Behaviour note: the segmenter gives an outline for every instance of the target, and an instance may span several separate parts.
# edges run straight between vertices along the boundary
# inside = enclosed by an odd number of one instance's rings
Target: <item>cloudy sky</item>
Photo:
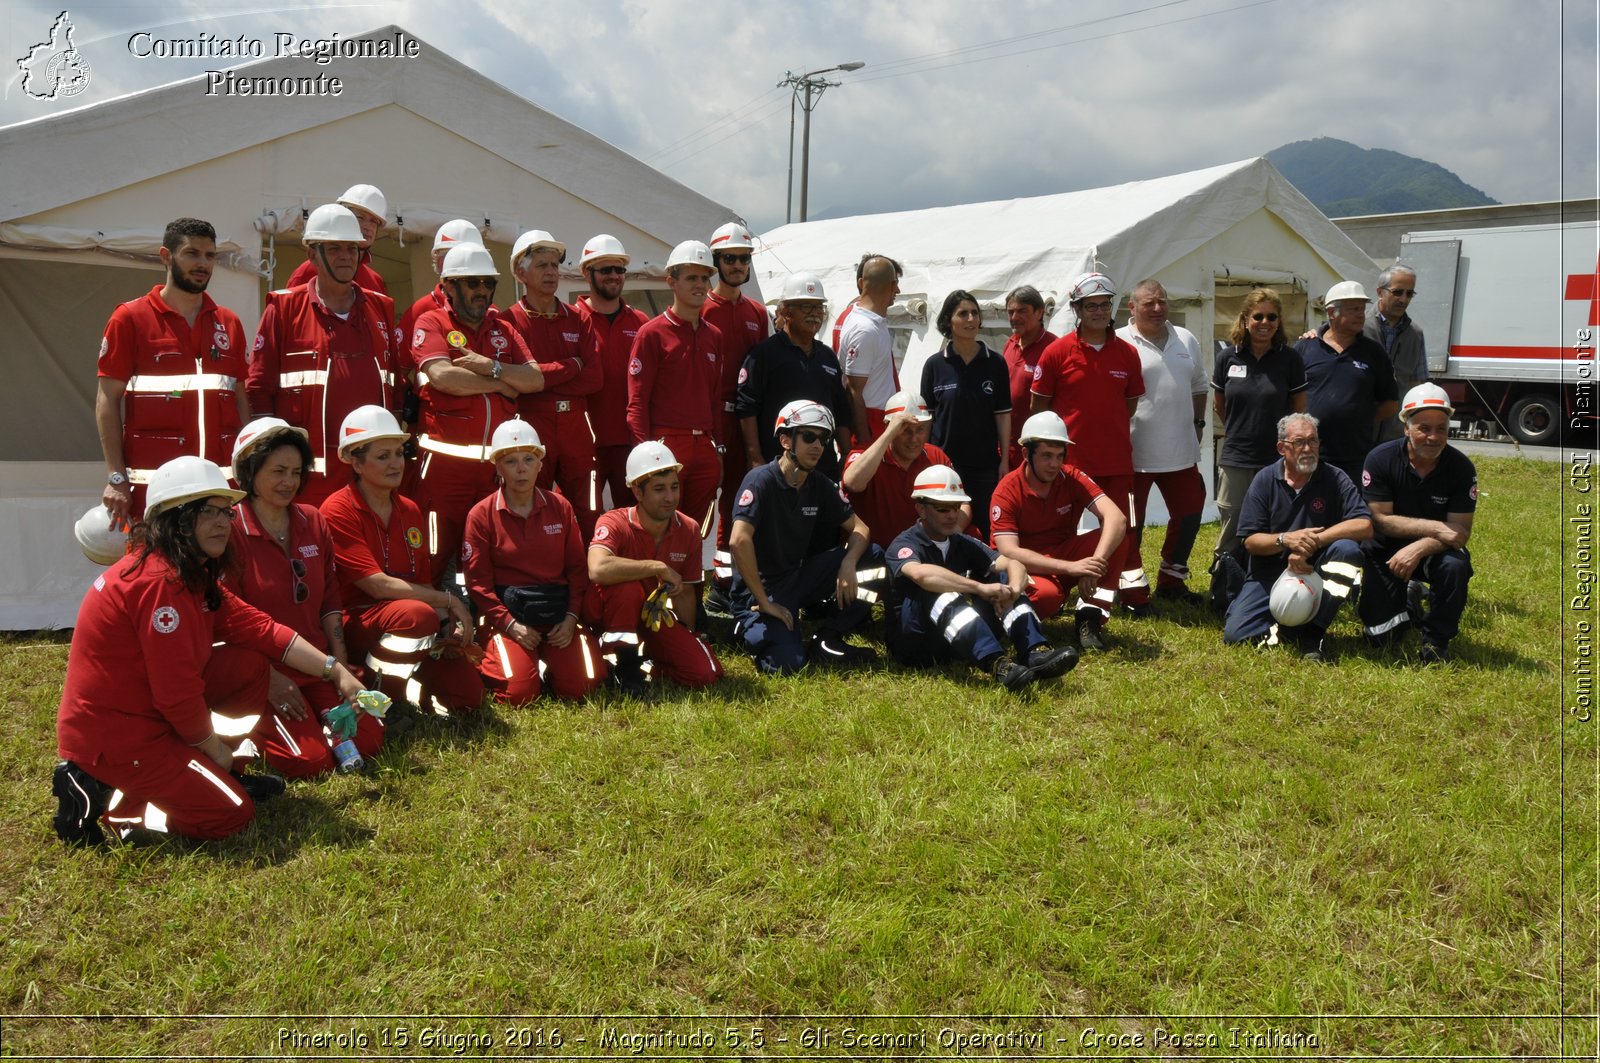
[[[72,101],[38,101],[22,94],[16,60],[47,35],[63,1],[6,0],[2,37],[7,60],[0,124],[33,118],[228,65],[232,60],[136,58],[127,43],[134,32],[193,41],[202,33],[262,40],[270,53],[275,32],[305,37],[351,36],[391,23],[742,214],[759,232],[784,221],[791,101],[783,77],[855,60],[867,65],[827,91],[813,114],[810,214],[820,217],[1042,194],[1159,176],[1254,156],[1293,140],[1325,135],[1431,159],[1503,203],[1596,195],[1596,5],[1594,0],[1342,0],[1338,5],[1301,0],[1025,0],[977,5],[946,0],[765,4],[608,0],[538,6],[537,19],[514,16],[525,5],[407,0],[303,6],[187,0],[74,3],[67,8],[92,74],[88,90]]]

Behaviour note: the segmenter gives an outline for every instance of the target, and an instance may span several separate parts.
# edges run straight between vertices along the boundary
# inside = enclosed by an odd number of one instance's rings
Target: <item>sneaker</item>
[[[1023,689],[1033,681],[1035,674],[1033,669],[1023,664],[1011,661],[1002,654],[995,657],[992,669],[994,677],[1006,690],[1014,692]]]
[[[1203,606],[1207,600],[1205,596],[1190,589],[1186,585],[1180,584],[1165,586],[1158,586],[1154,592],[1155,598],[1187,606]]]
[[[70,846],[102,846],[106,840],[99,821],[114,789],[92,777],[71,761],[61,761],[54,767],[51,789],[59,804],[53,821],[57,836]]]
[[[1450,654],[1447,642],[1439,643],[1425,641],[1422,645],[1419,655],[1419,660],[1423,665],[1444,664],[1450,662]]]
[[[854,646],[845,641],[843,637],[835,633],[817,634],[811,642],[810,653],[811,659],[820,665],[845,668],[871,665],[878,661],[878,654],[869,648]]]
[[[708,617],[732,622],[735,616],[734,606],[727,592],[720,586],[714,583],[703,598],[702,611]]]
[[[1079,647],[1085,652],[1104,652],[1106,646],[1101,634],[1102,620],[1097,611],[1081,611],[1077,618],[1077,639]]]
[[[264,803],[284,792],[286,787],[284,779],[276,775],[257,773],[243,773],[235,775],[235,779],[256,804]]]
[[[1026,659],[1027,668],[1037,677],[1046,679],[1059,677],[1071,671],[1078,662],[1079,654],[1077,649],[1070,646],[1057,649],[1045,644],[1041,644],[1030,651]]]

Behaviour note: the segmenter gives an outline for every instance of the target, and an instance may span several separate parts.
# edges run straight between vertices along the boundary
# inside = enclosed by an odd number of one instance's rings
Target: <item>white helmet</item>
[[[737,250],[750,251],[754,246],[753,239],[747,228],[740,222],[730,222],[718,228],[709,240],[709,247],[714,252]]]
[[[409,437],[391,412],[381,406],[367,405],[357,408],[345,417],[340,430],[338,451],[340,459],[348,463],[352,461],[350,450],[374,441],[386,439],[404,440]]]
[[[912,413],[918,422],[928,422],[932,420],[932,415],[921,395],[915,391],[904,390],[895,393],[887,400],[883,409],[883,413],[886,420],[904,412]]]
[[[686,240],[675,246],[668,257],[665,268],[669,270],[679,265],[693,265],[714,269],[710,250],[705,244],[695,240]]]
[[[832,412],[825,406],[812,400],[801,399],[789,402],[782,407],[776,419],[774,431],[774,435],[804,427],[820,427],[832,434],[836,428]]]
[[[541,230],[531,230],[521,234],[514,242],[510,261],[515,269],[524,254],[542,250],[555,250],[560,260],[564,261],[566,253],[566,246],[555,238],[549,232]]]
[[[325,204],[312,210],[307,219],[301,241],[306,244],[321,242],[342,242],[359,243],[363,238],[357,218],[347,207],[337,204]]]
[[[97,503],[84,513],[74,525],[74,534],[85,556],[95,564],[106,566],[113,564],[126,553],[127,537],[125,527],[112,527],[112,513],[102,504]]]
[[[1297,574],[1286,568],[1274,584],[1270,592],[1269,605],[1271,614],[1278,624],[1288,627],[1303,625],[1315,616],[1322,601],[1323,581],[1320,575],[1314,571],[1303,574]]]
[[[437,230],[432,249],[435,254],[445,251],[459,243],[469,243],[482,245],[482,234],[474,223],[465,219],[453,219],[446,222]]]
[[[622,265],[627,265],[631,260],[619,239],[609,234],[598,234],[587,241],[582,250],[579,267],[586,267],[599,259],[620,259]]]
[[[1323,301],[1325,307],[1339,301],[1352,300],[1359,300],[1365,302],[1371,301],[1360,282],[1342,281],[1333,285],[1326,294]]]
[[[547,451],[534,427],[528,422],[516,418],[503,422],[494,430],[488,457],[492,461],[497,460],[504,452],[525,448],[530,448],[536,451],[539,457],[543,458]]]
[[[308,439],[308,433],[305,429],[293,426],[281,418],[273,417],[265,417],[250,422],[242,427],[237,435],[232,449],[231,462],[232,473],[236,483],[242,488],[248,491],[249,487],[243,483],[239,470],[241,457],[256,443],[283,433],[296,433],[303,439]]]
[[[1067,429],[1063,420],[1056,412],[1046,410],[1032,415],[1024,422],[1019,438],[1019,443],[1025,445],[1032,442],[1051,442],[1065,445],[1070,443]]]
[[[448,279],[460,277],[498,277],[499,274],[491,254],[484,248],[476,244],[462,243],[454,246],[446,253],[440,272],[441,279]]]
[[[145,516],[147,520],[170,508],[198,499],[221,496],[235,503],[245,496],[245,492],[230,487],[222,470],[207,459],[193,455],[176,458],[163,464],[151,474],[148,485]]]
[[[682,466],[662,440],[643,442],[632,449],[627,459],[625,470],[625,477],[628,485],[633,486],[654,474],[669,470],[681,470]]]
[[[1099,272],[1089,272],[1081,275],[1074,281],[1069,291],[1068,302],[1074,304],[1084,299],[1096,296],[1108,296],[1115,301],[1117,294],[1115,286],[1109,277]]]
[[[820,279],[814,273],[799,272],[791,274],[786,278],[782,291],[780,302],[797,301],[827,301]]]
[[[971,500],[958,473],[951,467],[944,465],[931,465],[916,475],[910,496],[916,500],[947,503],[967,503]]]
[[[1403,421],[1408,421],[1412,414],[1426,409],[1442,409],[1448,418],[1453,416],[1454,409],[1447,394],[1443,388],[1430,382],[1425,382],[1410,389],[1404,396],[1398,416]]]
[[[368,211],[380,219],[387,220],[387,204],[385,196],[377,187],[369,184],[356,184],[347,189],[336,201],[351,209],[358,208]]]

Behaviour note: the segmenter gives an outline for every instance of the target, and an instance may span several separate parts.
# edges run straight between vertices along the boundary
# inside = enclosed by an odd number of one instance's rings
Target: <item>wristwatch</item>
[[[330,679],[336,666],[337,662],[336,658],[332,655],[328,655],[325,660],[321,677],[324,681]]]
[[[1275,538],[1275,545],[1281,550],[1285,548],[1284,537],[1283,533],[1278,533]]]
[[[495,359],[492,366],[491,373],[491,378],[497,381],[502,378],[503,366],[501,360]]]
[[[123,471],[114,471],[109,473],[107,481],[109,486],[121,486],[128,483],[128,477]]]

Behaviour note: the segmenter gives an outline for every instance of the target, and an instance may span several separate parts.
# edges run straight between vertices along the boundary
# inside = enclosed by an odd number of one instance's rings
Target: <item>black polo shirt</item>
[[[738,380],[735,408],[738,417],[754,417],[763,457],[770,462],[782,452],[773,430],[779,411],[789,402],[802,399],[814,401],[830,409],[837,425],[851,426],[853,413],[843,374],[835,352],[820,341],[813,340],[809,354],[795,345],[786,334],[780,332],[752,347],[746,355]],[[825,449],[820,469],[837,480],[840,465],[836,451],[831,447]]]
[[[837,528],[855,515],[841,488],[830,478],[813,470],[798,488],[788,485],[776,460],[748,472],[741,484],[734,504],[732,520],[753,525],[756,560],[761,579],[768,587],[796,573],[807,559],[816,528]],[[751,608],[751,595],[735,565],[732,597],[735,604],[745,609]]]
[[[1210,387],[1224,397],[1224,436],[1218,461],[1221,465],[1245,468],[1259,468],[1276,460],[1276,424],[1282,417],[1293,411],[1292,396],[1306,390],[1307,385],[1304,365],[1299,354],[1291,348],[1278,345],[1258,359],[1247,349],[1227,348],[1217,357]]]
[[[1243,538],[1262,532],[1278,533],[1317,527],[1327,528],[1349,519],[1370,518],[1371,514],[1354,485],[1343,471],[1325,461],[1320,462],[1304,487],[1297,492],[1284,479],[1284,462],[1281,458],[1256,474],[1241,504],[1238,521],[1238,534]],[[1287,551],[1267,556],[1249,554],[1250,577],[1269,584],[1287,567]]]
[[[1365,457],[1376,439],[1375,417],[1378,407],[1399,397],[1390,360],[1379,344],[1365,335],[1358,335],[1342,353],[1336,352],[1322,339],[1328,327],[1324,325],[1314,337],[1300,341],[1296,348],[1304,364],[1308,398],[1306,411],[1318,418],[1322,461],[1342,465],[1358,465]]]
[[[931,538],[919,520],[893,539],[886,553],[886,559],[892,580],[888,595],[886,617],[897,618],[901,602],[917,588],[915,582],[901,573],[907,564],[918,563],[940,566],[965,578],[981,581],[992,571],[999,554],[987,545],[966,534],[953,535],[941,544]]]
[[[947,343],[941,352],[926,359],[922,368],[921,393],[933,416],[929,440],[945,451],[957,469],[979,467],[999,468],[1000,442],[994,415],[1011,410],[1010,380],[1006,361],[980,342],[980,350],[970,363],[964,363]]]
[[[1471,513],[1476,510],[1477,478],[1474,463],[1455,447],[1446,446],[1432,472],[1425,478],[1418,474],[1409,460],[1405,438],[1379,444],[1367,455],[1362,476],[1362,492],[1366,502],[1393,502],[1393,512],[1399,516],[1444,522],[1450,513]],[[1386,551],[1393,551],[1411,542],[1413,538],[1391,539],[1378,532],[1374,537],[1375,545]]]

